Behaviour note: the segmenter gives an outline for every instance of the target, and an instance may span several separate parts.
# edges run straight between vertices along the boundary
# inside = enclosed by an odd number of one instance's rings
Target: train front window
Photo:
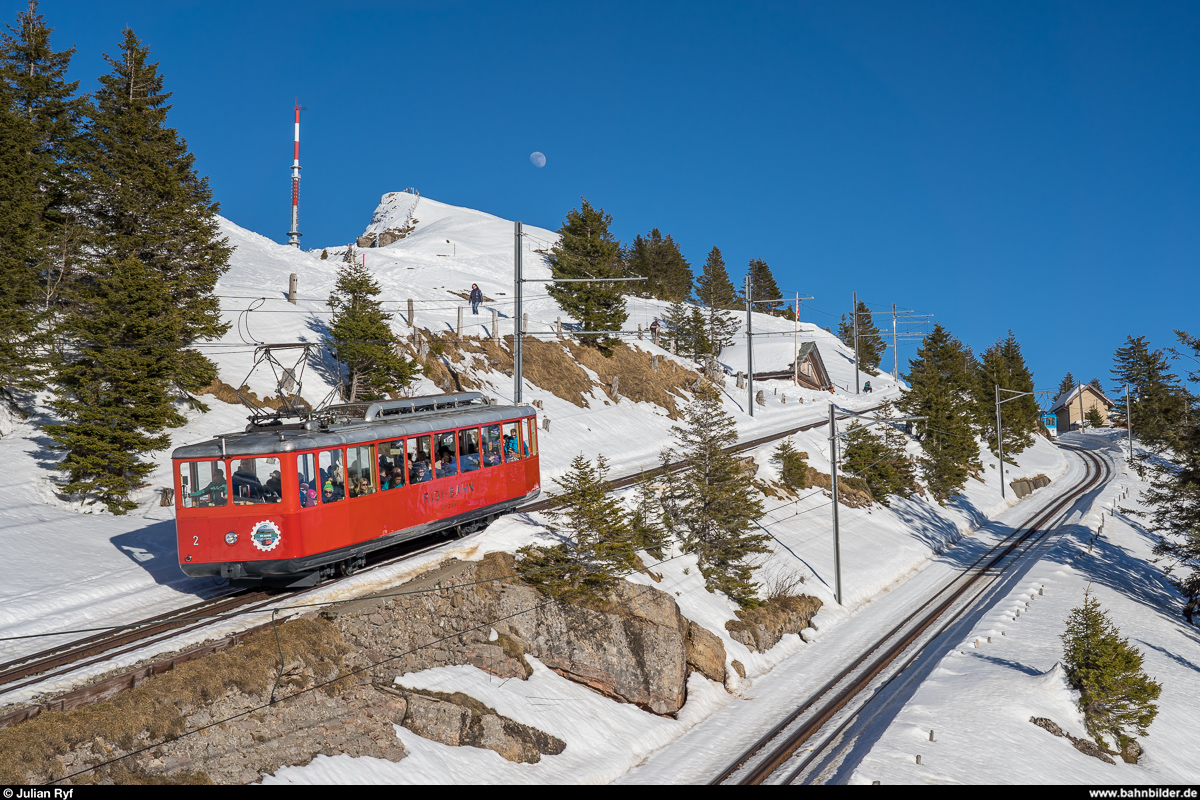
[[[525,456],[537,456],[537,426],[535,417],[531,417],[525,419]]]
[[[318,454],[319,480],[321,484],[320,494],[322,503],[329,503],[336,502],[345,498],[345,474],[342,450],[325,450]]]
[[[365,496],[374,493],[378,487],[375,481],[375,448],[372,444],[346,448],[349,466],[348,473],[348,480],[349,492],[351,497]]]
[[[450,432],[435,434],[435,469],[436,477],[441,478],[456,475],[458,471],[455,441],[455,432]]]
[[[463,473],[480,469],[481,464],[480,453],[479,430],[475,428],[459,430],[459,451]]]
[[[226,506],[228,493],[227,481],[222,461],[214,461],[187,462],[179,464],[180,476],[181,507],[190,508]]]
[[[405,486],[404,451],[404,441],[399,439],[394,441],[381,443],[379,447],[379,471],[380,485],[382,489],[393,489]]]
[[[518,423],[512,422],[503,424],[503,444],[504,458],[505,462],[521,461],[520,443],[520,439],[518,431]]]
[[[502,442],[500,425],[492,425],[483,427],[483,451],[482,460],[484,466],[494,466],[502,463]]]
[[[431,436],[426,435],[407,438],[406,449],[409,468],[409,474],[410,482],[414,484],[428,481],[433,478]]]
[[[299,500],[301,508],[309,508],[318,506],[320,492],[320,479],[316,467],[316,459],[313,453],[297,455],[297,471]]]
[[[231,478],[233,500],[236,505],[278,503],[282,501],[282,485],[279,459],[275,457],[233,459],[234,471]]]

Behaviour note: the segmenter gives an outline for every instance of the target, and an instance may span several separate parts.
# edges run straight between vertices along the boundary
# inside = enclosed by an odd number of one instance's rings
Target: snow
[[[724,626],[737,609],[726,597],[706,591],[693,556],[670,552],[661,564],[642,554],[662,582],[638,574],[630,579],[672,593],[685,615],[715,633],[747,672],[724,687],[691,675],[687,703],[676,719],[661,718],[601,697],[537,664],[529,681],[502,681],[470,667],[448,667],[395,678],[404,686],[466,692],[510,717],[563,738],[568,750],[534,765],[512,765],[490,751],[446,747],[397,729],[410,755],[398,763],[323,755],[307,766],[282,768],[268,783],[697,781],[772,725],[786,704],[818,685],[872,633],[890,627],[917,599],[1083,474],[1079,460],[1041,438],[1005,468],[1006,480],[1044,474],[1055,481],[1022,501],[1000,497],[997,461],[981,448],[982,474],[944,508],[924,498],[893,498],[891,508],[839,509],[843,604],[835,603],[830,499],[820,490],[807,490],[796,502],[766,498],[763,525],[774,541],[759,574],[804,577],[803,590],[825,602],[805,638],[789,635],[767,653],[755,653],[730,638]],[[1052,550],[963,640],[993,634],[993,644],[947,655],[901,710],[875,731],[871,749],[845,780],[1011,782],[1014,764],[1038,763],[1038,771],[1017,778],[1037,782],[1086,780],[1195,781],[1195,775],[1177,754],[1195,752],[1185,734],[1189,681],[1200,663],[1200,645],[1173,616],[1177,599],[1148,560],[1151,538],[1120,515],[1107,519],[1101,553],[1066,561],[1067,550]],[[0,544],[9,572],[0,587],[0,662],[76,637],[63,631],[131,622],[223,591],[211,580],[186,579],[176,567],[173,510],[157,506],[158,487],[170,485],[170,449],[155,455],[156,468],[135,512],[121,517],[57,498],[51,483],[56,456],[36,426],[44,406],[30,420],[0,419]],[[491,335],[491,309],[498,310],[502,334],[512,327],[512,222],[421,197],[414,216],[421,221],[410,236],[385,247],[359,250],[378,279],[397,334],[410,333],[406,301],[413,300],[420,329],[453,330],[472,282],[487,296],[479,317],[466,313],[464,333]],[[1102,600],[1128,636],[1136,633],[1150,672],[1164,682],[1163,709],[1148,738],[1143,766],[1105,766],[1027,723],[1031,713],[1048,717],[1080,736],[1081,724],[1054,665],[1062,621],[1088,581],[1103,589]],[[277,393],[269,371],[250,374],[256,342],[320,342],[342,247],[328,247],[329,258],[287,247],[221,219],[221,229],[235,248],[229,272],[217,285],[230,333],[207,348],[225,382],[265,395]],[[544,487],[550,491],[576,454],[606,454],[616,476],[656,463],[673,423],[659,407],[627,400],[609,406],[598,391],[582,409],[528,383],[524,399],[541,401],[552,428],[539,437]],[[855,396],[853,360],[841,342],[824,330],[801,322],[798,339],[816,341],[838,392],[813,392],[784,381],[756,381],[767,402],[748,417],[746,392],[727,384],[724,400],[743,440],[824,420],[831,401],[842,411],[862,411],[899,394],[903,386],[886,374],[870,377],[875,393]],[[280,601],[277,605],[330,602],[399,585],[446,558],[477,559],[496,549],[511,552],[547,534],[538,514],[514,514],[471,536],[412,559]],[[787,320],[755,314],[755,371],[783,369],[793,361],[797,325]],[[188,412],[188,425],[172,432],[172,448],[243,427],[245,409],[205,397],[210,413]],[[542,336],[569,319],[538,283],[525,289],[530,332]],[[122,665],[270,618],[263,612],[203,633],[183,634],[123,658]],[[820,427],[791,437],[814,469],[829,473],[828,430]],[[541,254],[556,238],[550,231],[526,225],[525,275],[550,277]],[[384,197],[367,230],[376,232],[403,222],[415,197],[397,192]],[[306,368],[303,395],[315,402],[329,394],[336,376],[327,362]],[[100,666],[0,698],[1,706],[80,684]],[[666,304],[630,297],[627,328],[648,327]],[[512,395],[511,377],[476,371],[490,395],[504,402]],[[1034,582],[1048,588],[1015,623],[1005,616]],[[762,480],[778,478],[772,444],[753,451]],[[1060,546],[1077,548],[1100,518],[1094,509]],[[731,369],[745,369],[744,336],[720,358]],[[1100,505],[1121,487],[1139,486],[1126,474],[1105,491]],[[299,276],[299,302],[286,300],[289,275]],[[647,338],[629,344],[672,359]],[[931,726],[940,741],[916,748]],[[414,393],[439,391],[423,379]],[[1102,432],[1087,438],[1112,450]]]

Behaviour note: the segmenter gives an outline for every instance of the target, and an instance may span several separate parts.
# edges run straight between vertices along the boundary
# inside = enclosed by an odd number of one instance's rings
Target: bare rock
[[[1112,753],[1091,740],[1077,737],[1063,731],[1060,726],[1047,718],[1031,717],[1030,722],[1058,737],[1068,739],[1076,750],[1099,759],[1107,763],[1115,765],[1115,761],[1111,758]]]
[[[376,238],[374,234],[365,234],[365,235],[357,237],[356,242],[358,248],[369,248],[375,246]]]
[[[722,640],[710,631],[694,622],[688,621],[685,641],[686,657],[686,665],[690,671],[695,671],[718,683],[724,684],[726,675],[725,663],[726,653]]]
[[[397,724],[425,738],[451,746],[468,746],[492,750],[510,762],[523,763],[538,763],[543,755],[555,755],[564,751],[566,745],[562,740],[506,717],[471,697],[461,693],[448,694],[395,687],[395,691],[407,701],[407,711]]]
[[[1137,764],[1143,751],[1136,739],[1129,739],[1122,749],[1120,754],[1124,762],[1132,764]]]
[[[743,664],[737,660],[733,660],[730,665],[734,671],[740,678],[744,679],[746,675],[745,669]]]
[[[769,650],[787,633],[799,634],[811,625],[811,621],[822,605],[822,600],[811,596],[801,595],[774,598],[755,608],[736,611],[738,619],[726,622],[726,628],[733,639],[758,652]]]

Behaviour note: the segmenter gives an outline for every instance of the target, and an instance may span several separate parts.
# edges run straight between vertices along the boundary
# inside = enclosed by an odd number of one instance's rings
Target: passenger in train
[[[385,488],[389,488],[391,489],[403,487],[405,484],[403,467],[398,464],[391,471],[388,484]]]
[[[279,470],[275,470],[271,474],[264,486],[264,490],[266,494],[275,498],[282,498],[282,493],[281,474]]]
[[[437,477],[439,478],[451,476],[457,474],[457,469],[454,460],[454,454],[447,448],[443,447],[439,453],[438,464],[436,469]]]
[[[492,441],[488,441],[485,446],[483,457],[483,462],[485,466],[494,466],[501,464],[501,453],[500,448],[496,442]]]
[[[252,459],[242,459],[232,477],[233,491],[235,498],[250,499],[262,499],[263,493],[263,487],[255,472]]]
[[[515,433],[511,433],[504,436],[504,453],[507,461],[517,460],[518,456],[517,438]]]
[[[224,496],[227,490],[225,474],[220,467],[215,467],[212,481],[206,486],[186,496],[191,497],[203,498],[198,501],[198,505],[224,505]]]
[[[428,481],[432,479],[432,473],[430,466],[423,453],[421,453],[416,461],[415,459],[411,464],[410,477],[411,483],[419,483]]]
[[[358,497],[372,494],[374,491],[370,478],[364,476],[359,479],[357,483],[351,485],[351,497]]]

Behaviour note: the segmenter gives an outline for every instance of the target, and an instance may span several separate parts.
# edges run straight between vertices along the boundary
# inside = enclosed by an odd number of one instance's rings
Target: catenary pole
[[[799,381],[798,346],[798,325],[799,295],[797,291],[794,308],[794,349],[793,372],[793,377],[794,385],[798,385]]]
[[[839,528],[838,513],[838,479],[837,475],[838,445],[834,405],[831,401],[829,409],[830,448],[832,504],[832,518],[834,546],[835,598],[838,604],[842,605],[842,594],[840,560]]]
[[[301,234],[298,228],[298,206],[300,181],[299,146],[300,111],[305,109],[298,105],[298,97],[294,109],[294,158],[291,166],[292,172],[292,182],[291,227],[288,233],[288,245],[299,248]]]
[[[995,387],[996,417],[997,431],[997,450],[999,457],[999,464],[1000,486],[1003,499],[1006,497],[1004,476],[1004,458],[1002,444],[1002,425],[1000,403],[1000,389],[997,383]]]
[[[752,282],[751,277],[748,273],[745,280],[746,308],[747,367],[748,407],[750,416],[754,417],[754,397],[752,343]]]
[[[1132,408],[1129,391],[1129,383],[1125,385],[1126,402],[1127,432],[1127,438],[1130,462],[1132,463],[1133,456],[1132,441]]]
[[[1084,429],[1084,406],[1083,399],[1082,384],[1077,382],[1079,395],[1080,414],[1081,414],[1079,431],[1082,433]]]
[[[857,306],[857,294],[855,290],[852,297],[853,341],[855,376],[855,393],[860,394],[859,357],[858,319]]]
[[[894,302],[892,305],[893,329],[893,349],[894,361],[893,378],[898,380],[898,361],[897,338],[897,324],[896,305]]]
[[[514,223],[514,269],[515,273],[514,288],[515,305],[513,350],[514,362],[514,404],[522,404],[523,382],[523,333],[521,329],[523,316],[523,229],[522,222],[518,221]]]

